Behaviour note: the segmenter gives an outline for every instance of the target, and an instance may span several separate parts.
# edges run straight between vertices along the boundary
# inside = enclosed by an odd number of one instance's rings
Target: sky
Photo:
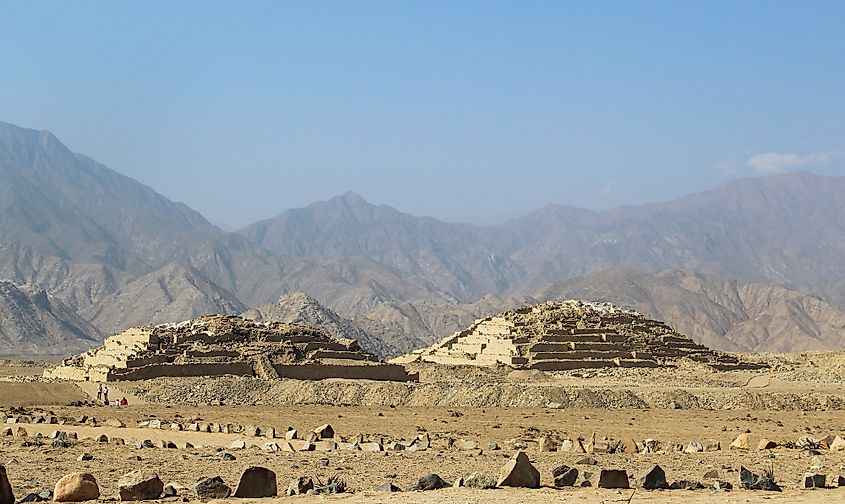
[[[554,203],[596,209],[666,200],[709,189],[732,179],[800,169],[830,175],[845,174],[845,1],[608,2],[526,1],[147,1],[143,2],[0,0],[0,121],[51,131],[71,148],[196,209],[217,225],[233,230],[289,209],[354,190],[373,203],[390,205],[412,214],[489,224]]]

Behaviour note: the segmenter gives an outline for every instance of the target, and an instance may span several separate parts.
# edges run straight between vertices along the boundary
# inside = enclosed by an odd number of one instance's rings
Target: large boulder
[[[219,476],[207,478],[202,478],[195,483],[193,487],[193,493],[196,498],[204,500],[228,498],[231,494],[231,488],[224,483],[223,479]]]
[[[598,485],[599,488],[624,489],[629,488],[629,482],[627,472],[623,470],[615,469],[603,469],[600,473]]]
[[[665,471],[658,465],[654,465],[651,469],[642,476],[639,481],[641,487],[647,490],[662,489],[670,488],[666,480]]]
[[[54,490],[54,500],[57,502],[78,502],[98,499],[100,495],[99,487],[94,476],[88,473],[77,472],[66,475],[57,481]]]
[[[245,469],[241,476],[234,495],[235,497],[244,498],[254,498],[277,497],[277,483],[276,474],[268,468],[252,466]]]
[[[0,464],[0,504],[15,504],[15,499],[11,485],[8,479],[6,470],[4,466]]]
[[[146,473],[136,470],[126,474],[118,480],[118,491],[120,500],[125,501],[149,500],[158,499],[162,494],[164,485],[158,475],[151,473]]]
[[[539,488],[540,484],[540,473],[530,462],[528,456],[523,452],[518,452],[500,471],[497,486],[519,487],[532,488]]]

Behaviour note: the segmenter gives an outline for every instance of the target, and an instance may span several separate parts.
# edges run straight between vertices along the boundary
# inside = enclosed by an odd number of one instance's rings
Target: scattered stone
[[[246,447],[246,443],[242,440],[235,440],[230,443],[229,448],[232,449],[243,449]]]
[[[778,446],[777,443],[771,440],[764,438],[759,441],[757,449],[760,450],[767,450],[776,448]]]
[[[801,449],[810,450],[818,449],[819,445],[818,441],[809,436],[803,436],[797,440],[795,444],[796,447]]]
[[[449,486],[449,484],[445,481],[437,474],[430,474],[420,477],[417,484],[413,489],[421,491],[436,490],[441,489]]]
[[[706,486],[699,482],[687,480],[679,480],[673,482],[669,487],[669,489],[676,490],[697,490],[706,488]]]
[[[280,451],[280,447],[277,443],[273,442],[269,442],[264,444],[262,448],[266,452],[270,453],[274,453]]]
[[[741,466],[739,474],[739,480],[740,488],[747,490],[757,490],[780,491],[782,490],[774,481],[772,474],[764,472],[764,475],[758,475]]]
[[[165,486],[156,473],[145,473],[139,470],[135,470],[126,474],[118,480],[118,492],[121,501],[154,500],[160,497]]]
[[[361,443],[359,446],[362,451],[375,452],[379,452],[383,451],[382,444],[375,442],[370,442],[368,443]]]
[[[314,489],[314,484],[312,478],[308,477],[300,477],[294,479],[288,486],[286,492],[287,496],[299,495],[303,495]]]
[[[552,439],[548,436],[544,436],[539,438],[538,443],[540,453],[541,452],[549,452],[556,451],[554,448]]]
[[[489,451],[497,451],[501,449],[499,445],[496,443],[491,443],[486,446],[486,450]]]
[[[94,459],[93,455],[89,453],[85,452],[87,453],[83,453],[76,459],[81,462],[84,461],[90,461]]]
[[[552,475],[553,473],[554,486],[559,488],[573,486],[577,480],[579,473],[578,469],[564,465],[561,465],[553,469]]]
[[[333,428],[329,424],[324,424],[315,429],[313,432],[317,437],[319,439],[333,439],[335,435]]]
[[[105,423],[106,427],[119,428],[124,428],[125,424],[121,421],[118,419],[111,418],[113,419],[108,419]]]
[[[816,441],[818,441],[819,448],[828,449],[835,439],[836,436],[832,435],[828,435]]]
[[[719,440],[710,439],[705,442],[704,447],[704,451],[707,452],[721,451],[721,444]]]
[[[391,482],[388,482],[373,488],[374,491],[381,492],[393,493],[402,492],[401,488],[395,485]]]
[[[822,488],[826,487],[826,474],[806,473],[803,478],[802,487],[803,489]]]
[[[454,445],[455,448],[459,450],[474,450],[478,449],[478,443],[474,441],[458,440]]]
[[[500,471],[497,486],[536,488],[540,487],[540,473],[530,462],[528,456],[522,451],[516,453],[504,467]]]
[[[713,484],[713,488],[715,492],[724,491],[729,491],[733,489],[733,485],[731,483],[723,481],[717,481]]]
[[[95,440],[96,442],[103,443],[107,443],[109,442],[109,438],[104,434],[100,434]]]
[[[100,495],[99,487],[94,476],[88,473],[76,472],[64,476],[57,481],[54,490],[54,500],[57,502],[78,502],[98,499]]]
[[[731,444],[729,448],[732,450],[740,449],[744,450],[748,450],[750,445],[748,433],[739,434]]]
[[[2,465],[0,465],[0,504],[15,504],[15,499],[12,487],[9,481],[5,467]]]
[[[246,498],[258,498],[273,497],[277,496],[277,484],[276,473],[266,468],[253,466],[245,469],[241,476],[234,495],[235,497]]]
[[[640,488],[641,487],[647,490],[664,489],[669,488],[665,475],[665,471],[658,465],[655,465],[639,479]]]
[[[600,473],[598,485],[599,488],[614,488],[625,489],[629,488],[629,482],[627,472],[623,470],[613,469],[602,469]]]
[[[285,439],[288,440],[292,440],[297,439],[297,431],[294,429],[289,429],[285,434]]]
[[[193,486],[193,493],[195,497],[203,500],[228,498],[231,494],[231,488],[224,483],[223,479],[219,476],[209,478],[208,477],[199,479]]]
[[[720,472],[716,469],[712,469],[708,471],[703,475],[704,480],[705,479],[718,479],[721,477]]]
[[[696,453],[704,451],[704,447],[700,442],[693,440],[683,449],[684,453]]]
[[[18,437],[26,437],[29,435],[28,434],[27,430],[23,427],[18,427],[16,431],[15,432],[15,436]]]
[[[633,454],[637,453],[641,451],[638,444],[634,439],[630,438],[625,438],[621,443],[619,448],[622,453],[629,454]]]
[[[840,451],[845,450],[845,439],[841,438],[840,436],[836,436],[830,444],[829,450],[837,452]]]
[[[487,474],[478,472],[474,472],[463,480],[463,486],[480,489],[491,489],[496,487],[496,480],[491,476]]]
[[[276,432],[275,428],[271,427],[267,428],[264,433],[265,437],[269,438],[270,439],[274,439],[276,436]]]
[[[247,425],[243,433],[247,436],[255,437],[260,436],[262,432],[260,428],[258,426],[252,425]],[[198,427],[197,425],[197,429],[198,431]]]

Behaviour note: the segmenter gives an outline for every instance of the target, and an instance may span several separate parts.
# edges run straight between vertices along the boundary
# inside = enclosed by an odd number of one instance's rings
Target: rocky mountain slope
[[[242,313],[247,307],[271,304],[283,293],[301,291],[381,341],[390,352],[404,352],[472,322],[474,318],[547,296],[582,292],[587,284],[568,280],[618,266],[650,273],[637,281],[650,297],[642,299],[613,285],[590,287],[640,310],[678,325],[682,330],[722,348],[780,349],[829,348],[839,340],[839,320],[829,304],[801,292],[812,292],[843,309],[845,299],[845,178],[793,173],[728,183],[714,190],[665,203],[597,212],[553,205],[499,226],[485,227],[449,223],[409,215],[386,206],[372,205],[352,193],[304,208],[291,210],[232,234],[220,231],[195,211],[64,147],[52,134],[0,123],[0,277],[45,290],[104,332],[113,333],[131,325],[191,318],[209,312]],[[702,280],[712,292],[738,290],[730,302],[685,288],[692,280],[673,282],[658,273],[666,268],[700,272],[725,278]],[[564,281],[559,290],[534,291],[555,281]],[[689,302],[670,313],[676,295]],[[641,307],[650,304],[667,312],[655,313]],[[770,282],[791,287],[761,287]]]
[[[29,286],[20,286],[8,281],[0,281],[0,356],[51,356],[83,351],[99,343],[103,336],[101,332],[83,319],[60,301],[43,290],[33,288]]]
[[[323,329],[326,333],[335,338],[351,338],[357,340],[363,349],[381,357],[398,354],[398,350],[387,342],[371,336],[352,321],[342,318],[334,312],[326,308],[313,298],[302,292],[294,292],[281,296],[275,303],[262,305],[249,309],[242,314],[243,317],[261,322],[278,321],[289,323],[312,325]]]

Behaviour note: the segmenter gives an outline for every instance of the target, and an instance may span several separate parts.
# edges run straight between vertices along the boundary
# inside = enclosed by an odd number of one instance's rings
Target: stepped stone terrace
[[[473,365],[484,366],[503,364],[514,367],[551,371],[592,368],[673,366],[683,359],[707,365],[716,370],[751,369],[761,367],[757,364],[747,363],[732,355],[712,350],[695,342],[661,322],[649,319],[634,310],[617,307],[607,303],[594,303],[577,300],[566,300],[528,306],[476,321],[467,329],[457,332],[431,347],[415,351],[391,362],[399,363],[422,362],[455,365]]]
[[[360,349],[356,340],[348,339],[334,339],[318,329],[310,326],[275,322],[261,323],[235,316],[211,315],[179,323],[133,328],[106,339],[102,346],[64,360],[60,366],[44,371],[46,377],[76,380],[104,381],[137,380],[167,377],[235,375],[272,379],[290,378],[314,380],[336,378],[400,381],[416,381],[419,375],[408,373],[403,366],[381,362],[374,356]]]

